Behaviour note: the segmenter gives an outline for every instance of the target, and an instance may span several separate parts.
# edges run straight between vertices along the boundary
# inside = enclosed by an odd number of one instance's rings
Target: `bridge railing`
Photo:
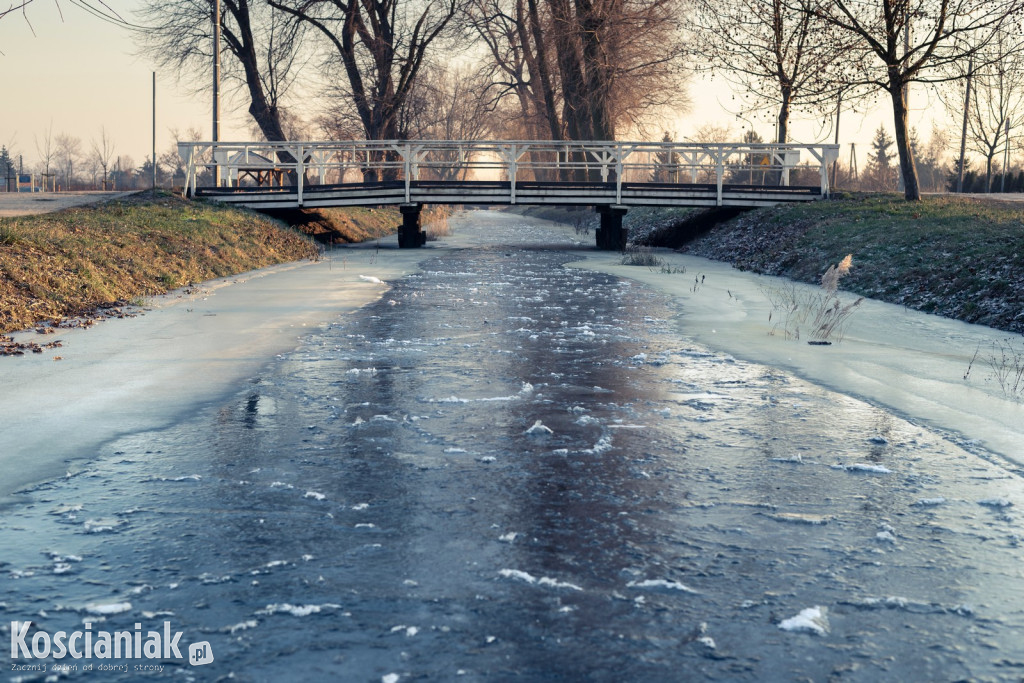
[[[300,206],[304,190],[312,186],[367,182],[404,183],[407,202],[411,199],[411,183],[430,180],[443,181],[487,180],[508,183],[509,203],[516,203],[517,182],[540,181],[614,184],[617,204],[621,200],[623,183],[717,186],[718,201],[721,205],[723,186],[746,185],[761,187],[800,185],[819,187],[823,197],[829,194],[829,167],[838,157],[838,145],[642,142],[562,141],[405,141],[267,142],[182,142],[177,147],[186,167],[186,194],[195,194],[203,170],[218,170],[222,187],[253,185],[288,187],[297,193]]]

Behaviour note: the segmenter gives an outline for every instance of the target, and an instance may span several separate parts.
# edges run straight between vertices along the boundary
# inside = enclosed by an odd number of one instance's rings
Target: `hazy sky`
[[[132,34],[67,3],[39,0],[28,7],[29,26],[20,14],[11,14],[0,20],[0,134],[0,143],[24,155],[26,166],[38,159],[36,142],[51,124],[54,134],[68,133],[81,138],[84,152],[104,127],[115,144],[116,154],[130,155],[138,165],[151,153],[152,64],[144,57],[136,56]],[[172,73],[157,73],[157,155],[164,153],[172,143],[171,129],[199,128],[208,140],[211,128],[209,95],[190,95]],[[730,123],[738,139],[747,124],[727,111],[734,108],[730,90],[723,84],[697,80],[690,87],[695,100],[693,111],[666,126],[679,139],[684,139],[704,122]],[[890,106],[883,98],[868,118],[843,112],[841,142],[856,141],[862,167],[865,162],[866,145],[880,122],[892,130]],[[922,92],[913,96],[914,118],[923,138],[927,139],[933,119],[942,119],[941,107]],[[244,105],[236,112],[226,111],[222,118],[221,140],[247,140],[249,124]],[[793,128],[794,142],[813,142],[818,129],[813,125],[797,123]],[[126,18],[133,19],[134,0],[111,4]],[[757,131],[766,139],[772,135],[771,124],[755,121]],[[842,159],[848,159],[848,147],[843,148]]]

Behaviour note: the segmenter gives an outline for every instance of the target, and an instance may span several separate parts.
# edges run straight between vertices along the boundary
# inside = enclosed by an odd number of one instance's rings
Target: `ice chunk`
[[[542,420],[536,420],[533,426],[526,430],[525,434],[536,437],[550,436],[554,432],[550,428],[542,424]]]
[[[238,631],[245,630],[257,627],[259,623],[257,620],[247,620],[233,625],[223,627],[220,631],[232,634]]]
[[[847,471],[854,472],[874,473],[881,474],[887,474],[891,473],[891,470],[881,465],[874,465],[862,463],[856,463],[851,465],[847,465],[845,468]]]
[[[578,591],[584,590],[577,585],[566,582],[562,582],[548,577],[537,578],[526,572],[520,570],[510,569],[502,569],[499,573],[502,577],[518,579],[532,585],[536,585],[557,588],[565,588]]]
[[[257,611],[257,614],[268,615],[282,613],[290,614],[294,616],[301,617],[319,613],[326,609],[339,609],[341,606],[337,604],[327,603],[320,605],[292,605],[288,603],[276,604],[269,604],[262,610]]]
[[[130,611],[133,605],[129,602],[120,602],[118,603],[90,603],[84,606],[83,610],[89,614],[100,615],[104,616],[109,615],[119,614]]]
[[[689,593],[699,593],[694,589],[689,587],[682,583],[663,579],[649,579],[637,582],[632,581],[627,584],[628,587],[641,588],[660,588],[679,591]]]
[[[304,498],[311,498],[320,501],[325,500],[326,495],[315,491],[308,491],[304,494]]]
[[[824,635],[828,633],[829,627],[827,616],[827,608],[820,606],[815,606],[803,610],[795,616],[784,620],[779,623],[779,628],[783,630],[797,632],[808,632],[817,635]]]

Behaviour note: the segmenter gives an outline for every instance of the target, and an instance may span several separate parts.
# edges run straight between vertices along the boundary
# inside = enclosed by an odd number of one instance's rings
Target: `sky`
[[[83,152],[99,139],[103,128],[114,141],[116,155],[128,155],[139,165],[149,156],[152,144],[153,63],[138,54],[132,33],[93,16],[66,2],[37,0],[27,8],[29,24],[21,14],[10,14],[0,20],[0,144],[24,156],[26,167],[38,160],[37,145],[52,125],[53,134],[67,133],[81,138]],[[156,143],[158,156],[170,149],[174,139],[171,131],[198,128],[208,140],[212,134],[209,94],[191,94],[187,85],[178,82],[178,74],[159,71],[156,75]],[[729,124],[737,141],[751,123],[737,117],[732,91],[725,82],[708,81],[695,77],[689,88],[695,104],[690,112],[664,124],[676,140],[684,140],[705,123]],[[850,141],[856,141],[861,167],[866,163],[866,150],[876,128],[883,122],[891,132],[891,108],[883,98],[867,116],[843,112],[841,128],[842,160],[848,160]],[[912,122],[926,140],[934,118],[942,118],[941,105],[922,91],[911,96]],[[221,140],[249,140],[249,124],[244,102],[233,111],[225,101],[221,124]],[[793,142],[832,142],[830,129],[823,140],[819,125],[797,121],[793,124]],[[127,19],[132,19],[137,0],[109,3]],[[766,140],[773,134],[772,124],[755,120],[755,128]]]

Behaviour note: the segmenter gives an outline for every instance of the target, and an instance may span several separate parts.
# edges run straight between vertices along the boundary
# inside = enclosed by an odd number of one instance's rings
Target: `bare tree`
[[[38,136],[34,136],[36,149],[43,167],[43,184],[45,189],[46,179],[50,177],[50,167],[57,155],[57,150],[53,135],[52,119],[41,139]]]
[[[72,185],[74,173],[74,166],[81,156],[81,139],[65,133],[57,134],[55,139],[56,151],[56,160],[64,179],[64,187],[68,190],[72,190]]]
[[[847,51],[843,36],[815,14],[811,0],[695,0],[695,11],[690,16],[694,41],[692,52],[695,69],[720,73],[750,99],[750,111],[762,111],[766,104],[775,108],[777,142],[788,142],[790,117],[794,108],[831,109],[836,101],[840,84],[830,80],[833,65]]]
[[[678,19],[680,4],[674,0],[474,0],[469,12],[470,22],[491,54],[496,97],[514,96],[533,136],[555,139],[615,139],[617,129],[640,128],[646,117],[660,108],[685,109],[688,104],[681,67],[683,51]]]
[[[457,141],[482,139],[490,130],[492,117],[484,94],[490,82],[485,73],[466,67],[447,68],[429,64],[423,71],[410,98],[400,113],[401,127],[410,138]],[[473,154],[463,149],[461,153],[454,149],[441,152],[437,159],[436,174],[439,180],[465,179]]]
[[[515,99],[526,139],[564,139],[565,133],[561,118],[561,98],[558,89],[557,74],[550,59],[550,47],[544,36],[550,35],[553,29],[547,17],[542,20],[537,0],[473,0],[467,11],[468,21],[490,53],[490,76],[493,84],[486,91],[495,109],[510,98]]]
[[[864,84],[888,93],[893,107],[895,139],[906,200],[920,200],[921,194],[916,166],[911,147],[906,93],[910,83],[940,82],[949,79],[948,67],[975,58],[975,64],[983,55],[991,62],[998,56],[987,52],[994,40],[1024,8],[1024,0],[862,0],[825,0],[814,9],[818,16],[851,38],[851,51],[845,63],[847,82]],[[1006,45],[1009,50],[1020,46]]]
[[[224,77],[246,92],[249,103],[248,111],[265,139],[277,142],[288,139],[285,121],[284,100],[306,58],[302,49],[303,27],[258,0],[221,0],[224,10],[221,15],[222,38],[225,49],[234,59],[224,61]],[[147,0],[139,13],[152,28],[137,35],[141,50],[155,60],[158,65],[195,80],[197,91],[208,91],[211,87],[212,51],[212,17],[210,0],[183,0],[179,2]]]
[[[329,76],[337,75],[344,84],[340,91],[352,104],[367,139],[394,139],[400,137],[398,115],[411,91],[432,46],[445,35],[460,6],[460,0],[436,0],[414,5],[395,0],[268,0],[269,4],[318,32],[334,50],[336,59],[327,64]]]
[[[991,192],[994,162],[1010,143],[1012,137],[1020,137],[1018,129],[1024,116],[1024,52],[1005,50],[1006,42],[1012,42],[1012,38],[1001,34],[993,43],[994,52],[1002,57],[994,60],[982,60],[981,66],[973,70],[971,96],[967,111],[968,141],[971,148],[985,159],[985,192]]]
[[[107,190],[109,172],[114,156],[114,145],[113,141],[109,136],[104,126],[100,128],[100,140],[93,139],[91,142],[91,147],[88,159],[98,169],[102,171],[102,181],[103,189]]]

